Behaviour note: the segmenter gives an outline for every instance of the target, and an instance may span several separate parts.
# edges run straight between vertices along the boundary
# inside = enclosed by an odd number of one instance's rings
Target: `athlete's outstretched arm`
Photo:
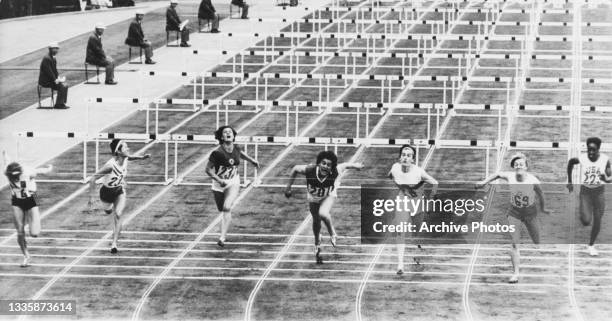
[[[127,156],[127,159],[131,161],[132,160],[143,160],[147,159],[151,157],[151,155],[149,154],[138,155],[132,154]]]
[[[346,170],[351,169],[355,169],[359,170],[363,168],[364,167],[363,163],[359,162],[355,162],[357,163],[342,163],[337,166],[338,173],[341,173]]]
[[[506,179],[506,176],[501,173],[496,173],[486,178],[485,180],[478,182],[475,184],[476,188],[481,188],[495,180],[500,179]]]
[[[93,174],[89,182],[89,195],[88,206],[91,207],[93,206],[95,189],[96,181],[99,178],[109,173],[111,173],[112,169],[112,167],[106,164],[101,168],[97,171],[97,172]]]
[[[540,208],[542,212],[542,213],[549,214],[552,212],[546,208],[545,203],[544,195],[539,183],[534,185],[534,190],[538,197],[539,201]]]
[[[422,176],[422,180],[421,184],[423,181],[425,182],[432,185],[431,196],[433,196],[437,195],[438,183],[438,181],[431,176],[426,172],[423,170]]]
[[[572,158],[568,161],[567,170],[567,174],[568,182],[567,187],[570,193],[573,191],[572,178],[572,174],[573,168],[575,165],[580,163],[578,158]]]
[[[291,187],[294,181],[298,174],[304,175],[306,170],[307,165],[295,165],[292,169],[290,175],[290,177],[285,190],[285,195],[288,199],[292,194]]]
[[[252,164],[257,168],[259,169],[260,165],[259,162],[245,153],[243,152],[245,151],[240,151],[241,158],[246,160],[250,162]]]
[[[34,177],[39,174],[46,174],[52,171],[53,170],[53,166],[51,164],[46,167],[41,168],[37,168],[33,170],[32,177]]]

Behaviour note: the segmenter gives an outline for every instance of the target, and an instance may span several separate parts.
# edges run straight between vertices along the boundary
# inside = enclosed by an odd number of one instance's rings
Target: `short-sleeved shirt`
[[[506,172],[501,175],[507,179],[509,185],[510,191],[510,201],[513,206],[518,208],[529,207],[535,204],[536,197],[535,188],[534,190],[535,185],[540,184],[540,181],[533,175],[525,172],[523,181],[519,182],[517,180],[515,172]]]
[[[595,188],[600,187],[603,183],[600,178],[600,175],[604,174],[606,169],[607,164],[609,160],[608,155],[600,154],[597,161],[593,162],[589,159],[587,154],[582,154],[579,156],[580,168],[580,181],[583,186],[587,188]]]
[[[237,176],[238,168],[240,161],[241,152],[238,146],[234,145],[232,152],[228,153],[222,146],[220,146],[212,152],[208,160],[213,164],[215,173],[220,178],[226,180],[230,180]]]
[[[11,191],[13,197],[20,199],[24,199],[30,197],[35,194],[37,189],[36,182],[32,177],[31,172],[32,174],[32,169],[24,167],[22,172],[17,182],[10,182],[9,184]]]
[[[329,196],[336,196],[337,180],[339,174],[336,172],[328,175],[324,177],[321,176],[319,167],[316,165],[308,165],[305,170],[306,183],[307,187],[307,197],[310,203],[317,203]]]

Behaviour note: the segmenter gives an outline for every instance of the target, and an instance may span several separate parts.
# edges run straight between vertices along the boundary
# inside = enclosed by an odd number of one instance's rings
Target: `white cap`
[[[106,26],[102,23],[98,22],[97,24],[96,22],[95,29],[106,29]]]
[[[51,48],[60,48],[58,42],[53,42],[49,43],[48,47]]]
[[[143,10],[141,9],[140,9],[136,11],[136,15],[144,15],[145,14]]]
[[[173,4],[178,4],[178,0],[171,0],[170,3]]]

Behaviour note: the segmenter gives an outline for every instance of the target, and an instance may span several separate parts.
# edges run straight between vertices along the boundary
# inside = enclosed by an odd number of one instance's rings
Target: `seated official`
[[[210,33],[219,33],[219,24],[220,18],[210,0],[202,0],[199,7],[198,14],[198,19],[203,20],[211,20],[211,28]]]
[[[242,11],[241,19],[248,19],[248,13],[249,5],[243,0],[232,0],[231,3],[231,4],[239,7],[243,10]]]
[[[102,23],[96,24],[94,32],[89,38],[86,51],[86,63],[100,67],[104,67],[106,70],[105,76],[106,74],[105,84],[112,85],[118,84],[114,79],[114,71],[115,65],[112,57],[106,55],[102,45],[102,36],[106,28]]]
[[[59,50],[59,46],[57,42],[52,42],[49,46],[49,53],[43,57],[40,66],[38,85],[45,88],[50,88],[58,92],[54,107],[56,109],[66,109],[70,107],[66,105],[68,91],[68,87],[64,84],[66,80],[65,77],[60,77],[57,68],[57,62],[55,57]]]
[[[129,27],[128,35],[124,43],[130,46],[143,48],[145,52],[145,64],[155,64],[156,62],[151,59],[153,56],[153,50],[151,42],[149,40],[145,39],[141,24],[144,17],[144,12],[140,10],[136,12],[136,17],[134,21],[132,21]]]
[[[181,21],[176,10],[177,5],[178,7],[178,0],[170,0],[170,7],[167,8],[166,13],[166,31],[180,31],[181,36],[181,40],[180,47],[189,47],[188,40],[189,42],[189,30],[186,26],[181,29],[180,28]]]

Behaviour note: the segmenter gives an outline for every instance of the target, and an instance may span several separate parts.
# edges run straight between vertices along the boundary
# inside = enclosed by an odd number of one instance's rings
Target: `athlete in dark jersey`
[[[336,190],[339,184],[341,174],[347,169],[359,169],[363,168],[363,163],[347,163],[337,164],[337,157],[332,151],[323,151],[318,154],[316,161],[316,165],[297,165],[293,167],[290,178],[285,191],[285,195],[288,199],[292,194],[291,187],[298,174],[306,176],[307,192],[307,197],[309,202],[309,206],[313,221],[312,227],[315,241],[315,257],[318,264],[322,263],[320,243],[321,245],[321,238],[320,233],[322,220],[324,222],[330,235],[331,244],[335,247],[336,243],[336,233],[332,223],[330,212],[337,195]]]
[[[23,166],[16,162],[9,162],[7,155],[3,151],[4,161],[8,164],[5,171],[5,175],[8,180],[12,198],[11,201],[14,216],[13,220],[17,234],[17,241],[24,257],[21,267],[29,267],[30,255],[27,248],[27,244],[25,234],[25,225],[29,223],[30,236],[37,237],[41,230],[40,216],[38,204],[39,203],[36,194],[37,188],[35,178],[38,174],[45,174],[52,170],[51,164],[46,168],[38,168],[34,169]]]
[[[215,133],[215,137],[219,142],[220,146],[210,154],[209,161],[206,166],[206,173],[213,179],[212,189],[217,207],[222,215],[220,237],[217,244],[222,247],[224,246],[227,232],[231,222],[231,210],[238,195],[240,188],[240,179],[238,173],[238,167],[241,158],[246,160],[253,164],[255,167],[259,168],[259,163],[242,151],[238,146],[234,144],[237,133],[231,126],[221,126]]]

